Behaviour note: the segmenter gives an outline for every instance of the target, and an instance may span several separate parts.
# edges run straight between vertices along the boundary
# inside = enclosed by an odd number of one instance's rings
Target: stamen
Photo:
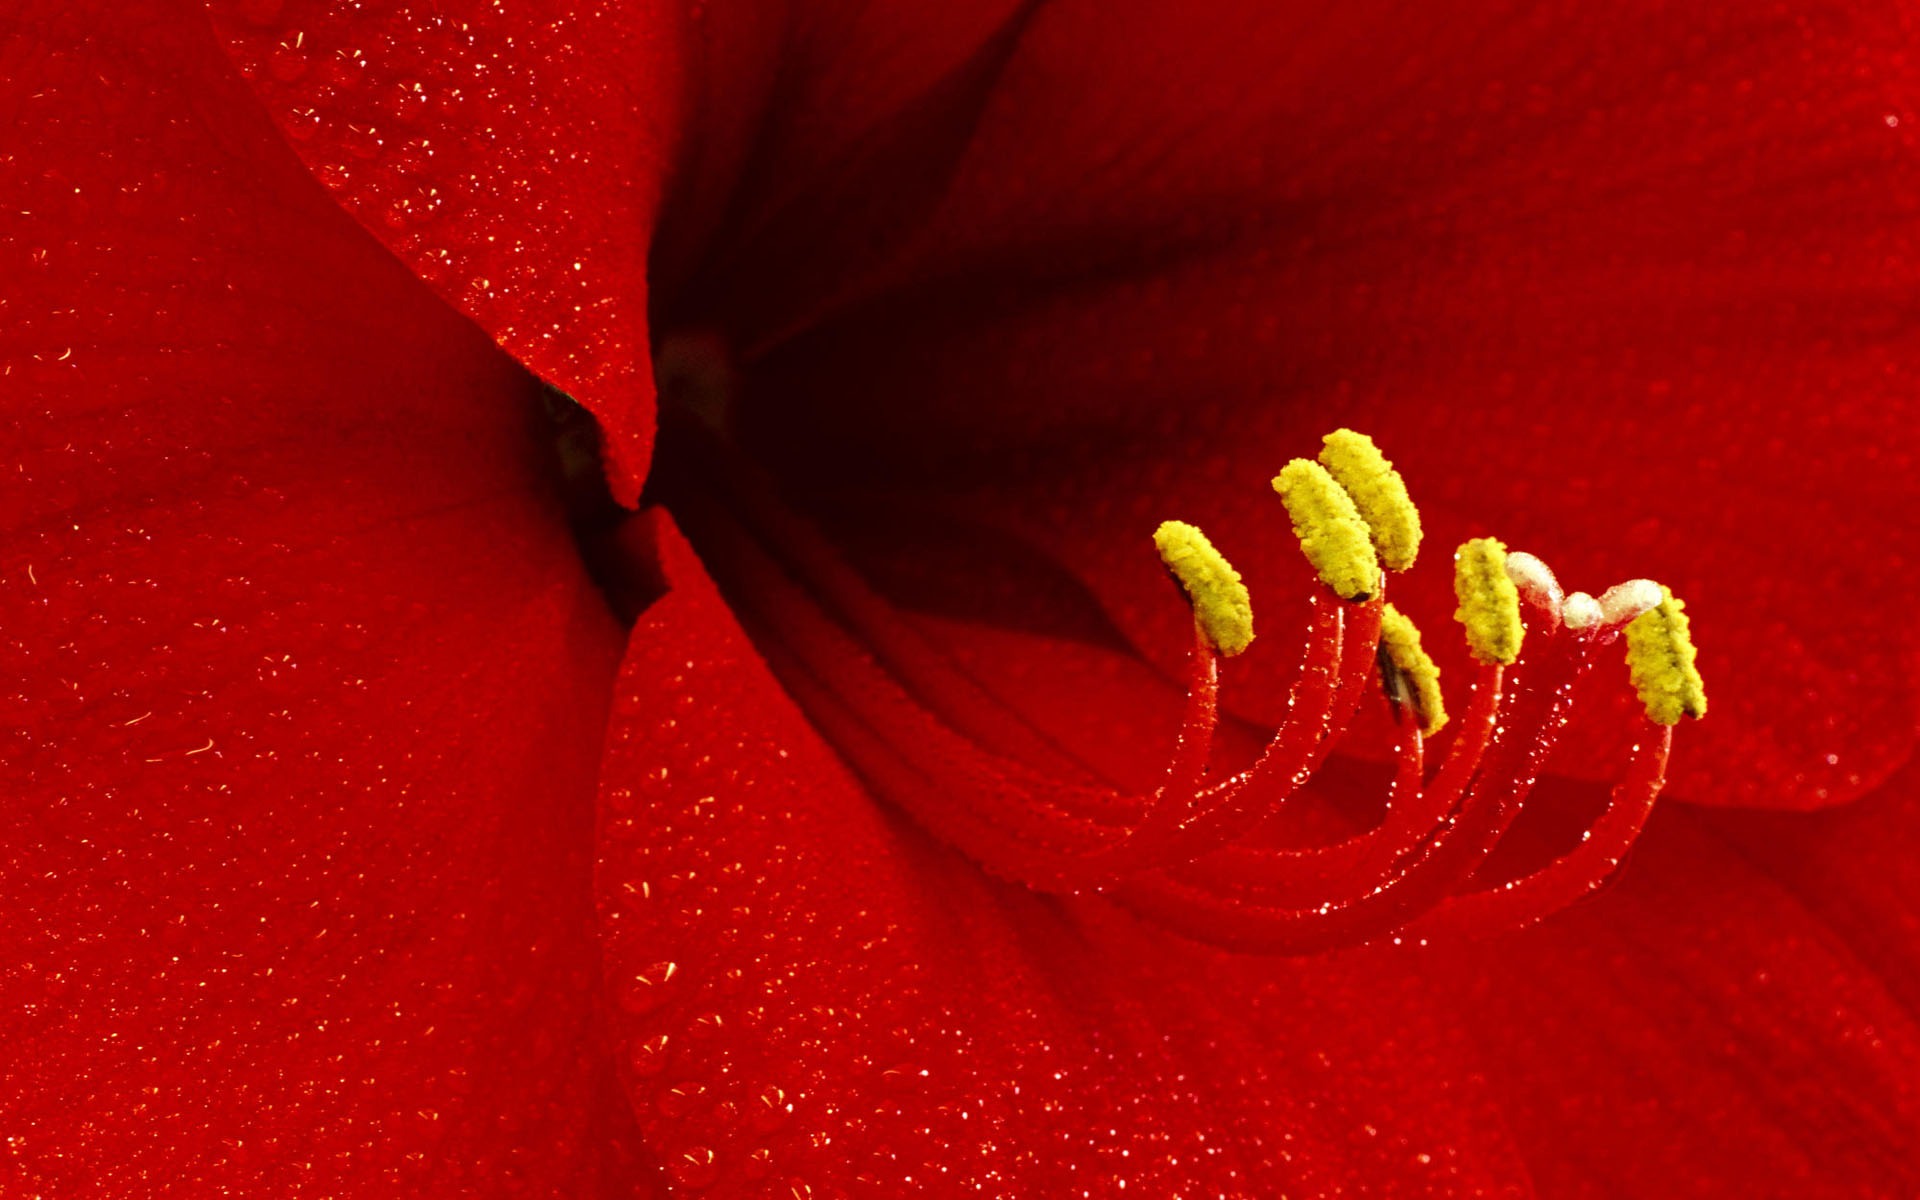
[[[1650,719],[1664,725],[1675,725],[1682,715],[1698,718],[1705,715],[1707,705],[1703,682],[1695,664],[1696,655],[1683,603],[1662,585],[1660,602],[1643,612],[1627,626],[1628,660],[1631,677]]]
[[[1358,689],[1351,686],[1355,676],[1365,677],[1354,661],[1371,659],[1371,650],[1356,656],[1353,646],[1371,647],[1379,631],[1364,619],[1373,607],[1363,607],[1350,630],[1348,607],[1316,595],[1308,654],[1288,699],[1288,717],[1251,768],[1192,797],[1181,821],[1169,824],[1162,816],[1173,809],[1158,806],[1145,822],[1165,834],[1160,861],[1147,861],[1136,845],[1126,859],[1135,868],[1194,858],[1234,841],[1285,803],[1312,775],[1350,719]]]
[[[1419,515],[1410,498],[1403,479],[1368,436],[1345,428],[1326,435],[1319,462],[1349,495],[1369,529],[1372,542],[1382,563],[1389,569],[1402,572],[1413,565],[1423,536]]]
[[[1705,699],[1681,605],[1665,588],[1643,579],[1612,587],[1598,602],[1587,599],[1596,619],[1582,626],[1595,644],[1608,641],[1626,619],[1630,668],[1648,712],[1638,720],[1627,770],[1610,794],[1608,803],[1574,849],[1531,875],[1450,900],[1408,928],[1421,937],[1463,933],[1490,926],[1512,928],[1535,922],[1594,891],[1611,876],[1648,821],[1663,785],[1674,725],[1691,702],[1703,714]]]
[[[1433,828],[1415,851],[1380,876],[1344,877],[1314,902],[1297,898],[1300,878],[1289,878],[1291,864],[1315,866],[1314,857],[1329,851],[1268,855],[1266,880],[1249,888],[1243,876],[1217,869],[1220,854],[1173,872],[1154,872],[1128,885],[1121,894],[1129,906],[1191,936],[1245,951],[1298,954],[1389,936],[1438,904],[1485,862],[1515,819],[1569,714],[1575,682],[1592,660],[1583,644],[1563,653],[1549,628],[1529,656],[1545,659],[1530,672],[1541,682],[1507,697],[1489,758],[1457,812]],[[1339,855],[1346,847],[1328,848]]]
[[[1307,459],[1291,460],[1272,481],[1273,489],[1282,496],[1303,551],[1324,582],[1340,596],[1349,600],[1366,600],[1380,588],[1379,564],[1367,524],[1362,519],[1354,501],[1325,468]]]
[[[1396,866],[1410,861],[1453,813],[1489,746],[1501,706],[1503,666],[1482,666],[1467,711],[1458,724],[1444,762],[1432,782],[1422,789],[1423,741],[1417,728],[1404,731],[1399,749],[1400,765],[1387,797],[1385,817],[1377,827],[1339,843],[1300,851],[1237,843],[1196,862],[1167,871],[1176,882],[1264,897],[1270,902],[1305,908],[1325,903],[1327,897],[1361,895],[1393,876]]]
[[[1409,932],[1424,938],[1461,935],[1489,928],[1517,928],[1531,924],[1571,904],[1598,888],[1612,875],[1645,826],[1663,785],[1673,728],[1643,721],[1632,748],[1628,771],[1611,792],[1607,806],[1574,849],[1535,873],[1483,891],[1452,897],[1426,917],[1410,925]]]
[[[1411,621],[1385,601],[1383,568],[1409,563],[1421,535],[1403,483],[1367,437],[1344,430],[1327,437],[1321,464],[1295,458],[1274,480],[1306,555],[1332,593],[1315,590],[1305,647],[1282,722],[1252,764],[1208,776],[1218,721],[1221,665],[1253,640],[1250,596],[1240,576],[1195,526],[1169,520],[1154,531],[1155,548],[1192,605],[1186,704],[1157,786],[1145,793],[1120,789],[974,676],[876,591],[705,421],[685,419],[680,433],[700,450],[666,456],[656,479],[783,683],[866,784],[997,875],[1049,893],[1102,892],[1195,938],[1243,949],[1288,953],[1532,920],[1590,890],[1614,868],[1643,825],[1660,788],[1672,721],[1706,707],[1681,604],[1656,585],[1634,580],[1596,598],[1564,592],[1544,562],[1485,538],[1467,542],[1455,556],[1458,614],[1477,667],[1465,711],[1449,726],[1438,672]],[[1582,845],[1533,877],[1463,896],[1514,823],[1572,706],[1573,682],[1624,627],[1633,679],[1657,726],[1636,739],[1626,778]],[[1282,815],[1307,789],[1378,678],[1400,716],[1398,763],[1379,822],[1331,845],[1288,846]],[[1431,780],[1427,739],[1445,726],[1451,739]]]
[[[1454,616],[1463,624],[1470,651],[1477,662],[1510,664],[1518,658],[1524,631],[1520,617],[1518,589],[1506,569],[1507,554],[1504,544],[1493,538],[1475,538],[1462,545],[1455,555],[1455,588],[1459,606]]]
[[[1412,622],[1389,603],[1383,607],[1381,627],[1381,650],[1383,671],[1390,671],[1387,690],[1398,708],[1410,708],[1420,720],[1422,733],[1429,738],[1448,722],[1439,682],[1439,670],[1422,646],[1419,632]]]
[[[1190,598],[1197,624],[1212,647],[1223,656],[1232,657],[1244,651],[1254,638],[1250,596],[1239,574],[1215,548],[1201,530],[1183,521],[1164,521],[1152,536],[1164,564]]]

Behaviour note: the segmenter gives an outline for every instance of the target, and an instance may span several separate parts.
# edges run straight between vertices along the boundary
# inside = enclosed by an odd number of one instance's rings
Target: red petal
[[[1571,1195],[1595,1179],[1573,1155],[1608,1155],[1637,1195],[1766,1192],[1778,1180],[1808,1181],[1808,1194],[1903,1193],[1920,1180],[1897,1131],[1912,1119],[1920,1040],[1868,969],[1752,875],[1673,837],[1644,855],[1645,881],[1527,939],[1415,954],[1377,951],[1306,960],[1239,958],[1183,945],[1092,900],[1052,901],[991,881],[865,796],[771,678],[678,534],[661,519],[660,553],[675,589],[641,620],[624,670],[602,800],[598,883],[625,1074],[645,1136],[674,1179],[729,1195],[757,1185],[812,1196],[897,1194],[902,1187],[1028,1195],[1329,1194],[1362,1186],[1370,1196],[1531,1189]],[[1746,1069],[1725,1070],[1723,1036],[1695,1045],[1711,1018],[1738,1032]],[[1775,976],[1751,1002],[1731,989],[1763,958]],[[1572,1123],[1580,1139],[1557,1145],[1550,1131]],[[1483,1091],[1482,1052],[1502,1087]],[[1486,1042],[1462,1043],[1459,1026],[1478,1026]],[[1635,1056],[1599,1064],[1593,1046]],[[1754,904],[1772,925],[1749,929]]]
[[[1721,840],[1787,893],[1811,916],[1830,928],[1850,953],[1879,977],[1889,993],[1911,1012],[1920,1012],[1920,893],[1911,884],[1911,865],[1920,859],[1920,766],[1910,763],[1881,790],[1858,805],[1808,821],[1785,815],[1717,814],[1702,820],[1705,832]]]
[[[684,14],[664,0],[572,9],[564,13],[486,3],[375,3],[340,5],[318,0],[217,0],[209,5],[240,66],[306,163],[360,221],[453,304],[472,317],[531,369],[596,412],[608,432],[613,484],[623,499],[632,500],[648,462],[653,426],[647,318],[649,238],[683,120]]]
[[[354,227],[288,153],[203,26],[154,4],[48,2],[0,20],[0,109],[9,115],[11,167],[0,175],[0,260],[10,264],[0,351],[12,412],[3,439],[0,665],[7,796],[0,832],[0,1072],[7,1139],[0,1189],[11,1195],[209,1195],[632,1194],[631,1167],[606,1159],[631,1119],[607,1069],[592,1009],[597,964],[588,885],[589,802],[620,633],[577,563],[540,438],[537,383]]]
[[[1284,630],[1292,548],[1264,481],[1340,422],[1367,428],[1402,465],[1429,515],[1434,544],[1407,606],[1448,646],[1445,551],[1461,537],[1490,529],[1557,565],[1571,586],[1597,590],[1631,574],[1661,577],[1690,601],[1716,711],[1676,753],[1674,794],[1706,802],[1816,808],[1866,792],[1911,754],[1915,725],[1906,598],[1918,580],[1902,544],[1919,453],[1898,298],[1913,288],[1919,198],[1906,15],[1821,10],[1786,19],[1751,7],[1554,7],[1522,21],[1502,10],[1348,8],[1316,16],[1268,5],[1175,20],[1151,5],[1043,9],[998,75],[937,213],[832,319],[792,336],[817,311],[744,309],[733,339],[763,353],[750,364],[742,424],[796,489],[844,488],[859,511],[930,511],[1013,536],[1032,556],[1064,563],[1171,672],[1185,615],[1167,603],[1144,538],[1166,516],[1206,524]],[[1284,655],[1247,687],[1278,700]],[[741,276],[733,292],[758,298],[783,283]],[[912,556],[904,535],[866,557]]]
[[[1542,1193],[1572,1197],[1726,1194],[1815,1196],[1910,1195],[1920,1191],[1920,1022],[1920,912],[1910,880],[1910,863],[1920,844],[1915,768],[1854,806],[1815,816],[1671,811],[1658,816],[1615,891],[1527,934],[1495,942],[1448,964],[1466,1011],[1478,1022],[1490,1080]]]

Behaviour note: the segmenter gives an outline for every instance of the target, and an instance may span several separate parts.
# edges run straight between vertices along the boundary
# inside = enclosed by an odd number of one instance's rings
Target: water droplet
[[[378,155],[384,143],[381,135],[377,129],[371,125],[351,124],[345,126],[340,136],[341,145],[351,154],[358,158],[369,160]]]
[[[636,1075],[647,1077],[658,1075],[667,1064],[669,1053],[669,1036],[662,1033],[636,1042],[630,1051],[629,1063]]]
[[[267,68],[274,78],[282,82],[292,82],[299,79],[307,72],[309,65],[308,55],[291,44],[282,43],[269,53]]]
[[[322,127],[322,117],[318,110],[310,107],[288,109],[285,121],[287,136],[297,141],[306,141],[312,138]]]
[[[759,1094],[753,1107],[754,1114],[753,1121],[754,1127],[761,1132],[770,1132],[784,1123],[793,1111],[793,1106],[787,1099],[784,1090],[778,1086],[770,1085]]]
[[[326,75],[328,82],[343,88],[356,88],[365,77],[366,60],[358,50],[341,49],[327,62]]]
[[[669,1165],[669,1174],[678,1186],[691,1189],[705,1188],[714,1181],[718,1173],[716,1156],[712,1148],[701,1146],[687,1148],[672,1159]]]
[[[707,1089],[705,1085],[689,1081],[677,1084],[660,1093],[656,1100],[656,1107],[661,1115],[669,1119],[677,1119],[684,1116],[705,1096]]]
[[[620,1004],[626,1011],[638,1015],[655,1009],[669,997],[680,974],[677,962],[661,961],[652,964],[635,973],[620,992]]]
[[[927,1071],[903,1065],[885,1069],[880,1074],[880,1083],[890,1091],[905,1091],[918,1088],[924,1084]]]

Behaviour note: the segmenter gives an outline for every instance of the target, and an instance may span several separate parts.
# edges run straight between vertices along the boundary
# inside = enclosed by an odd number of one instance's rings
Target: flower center
[[[1320,577],[1284,719],[1252,763],[1238,770],[1212,771],[1223,666],[1254,640],[1253,601],[1239,574],[1196,526],[1168,520],[1153,531],[1154,546],[1193,612],[1185,702],[1157,787],[1128,792],[1050,761],[1030,726],[964,672],[880,597],[729,443],[725,386],[707,367],[711,348],[697,342],[663,347],[662,394],[681,389],[671,450],[655,468],[659,493],[700,550],[778,675],[819,729],[874,790],[995,874],[1047,893],[1100,893],[1189,937],[1237,949],[1298,954],[1386,939],[1398,942],[1526,925],[1581,897],[1607,879],[1644,826],[1662,785],[1674,722],[1706,711],[1682,604],[1661,586],[1638,579],[1595,597],[1565,593],[1543,561],[1487,537],[1466,542],[1453,557],[1457,613],[1476,669],[1459,717],[1450,721],[1439,675],[1412,622],[1386,601],[1388,574],[1413,567],[1421,539],[1420,519],[1401,478],[1368,437],[1344,429],[1329,435],[1316,460],[1293,459],[1272,480],[1304,555]],[[1572,851],[1525,876],[1488,886],[1482,872],[1519,815],[1573,707],[1574,685],[1624,630],[1630,674],[1644,707],[1611,798]],[[1395,715],[1397,761],[1382,818],[1369,829],[1332,844],[1298,848],[1277,833],[1283,820],[1376,688]],[[1445,746],[1430,770],[1428,741],[1445,728]]]

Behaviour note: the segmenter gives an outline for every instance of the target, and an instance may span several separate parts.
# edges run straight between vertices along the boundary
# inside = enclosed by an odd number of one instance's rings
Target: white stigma
[[[1590,627],[1603,620],[1603,610],[1600,602],[1586,592],[1576,592],[1567,596],[1562,608],[1562,619],[1567,628],[1578,631]]]
[[[1509,552],[1505,559],[1506,573],[1517,589],[1523,593],[1529,602],[1550,612],[1558,611],[1562,604],[1562,588],[1551,569],[1539,557],[1523,552]]]
[[[1630,580],[1616,585],[1604,592],[1598,601],[1604,623],[1609,626],[1625,625],[1662,603],[1664,596],[1660,585],[1651,580],[1642,578]]]

